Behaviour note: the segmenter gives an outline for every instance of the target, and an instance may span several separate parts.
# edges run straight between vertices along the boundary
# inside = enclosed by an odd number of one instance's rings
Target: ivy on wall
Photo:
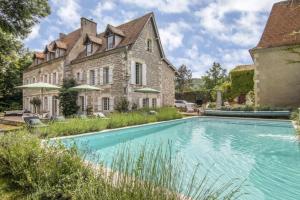
[[[233,97],[237,97],[241,95],[246,95],[248,92],[253,90],[254,86],[254,70],[252,69],[250,70],[233,70],[230,72],[231,84],[231,93]]]

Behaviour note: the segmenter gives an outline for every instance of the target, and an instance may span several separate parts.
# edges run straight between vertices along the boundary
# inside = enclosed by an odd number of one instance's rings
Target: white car
[[[193,103],[188,102],[184,100],[175,100],[175,107],[178,108],[186,108],[188,112],[190,112],[194,111],[195,104]]]

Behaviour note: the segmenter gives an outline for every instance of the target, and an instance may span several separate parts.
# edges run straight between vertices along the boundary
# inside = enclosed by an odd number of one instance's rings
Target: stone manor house
[[[87,92],[86,98],[83,92],[80,92],[77,102],[80,107],[79,112],[84,112],[84,106],[85,104],[95,112],[108,112],[113,111],[115,102],[121,97],[127,97],[131,105],[134,103],[139,107],[155,107],[173,105],[174,103],[175,90],[174,81],[176,70],[172,64],[166,59],[159,36],[158,30],[153,12],[118,26],[108,25],[103,33],[97,33],[97,23],[91,20],[85,18],[81,18],[81,27],[73,32],[66,34],[60,33],[59,38],[49,43],[45,48],[43,52],[36,52],[33,57],[34,63],[23,73],[23,83],[28,84],[38,82],[44,82],[62,86],[63,79],[72,77],[76,80],[78,84],[87,84],[101,88],[101,91],[95,91]],[[60,114],[59,101],[58,96],[60,91],[52,90],[44,93],[42,101],[43,108],[41,108],[43,112],[48,112],[50,116]],[[40,91],[26,89],[23,93],[23,107],[28,110],[33,111],[33,107],[29,101],[34,97],[40,97]],[[146,94],[134,92],[136,89],[143,88],[159,89],[160,93],[154,94]]]

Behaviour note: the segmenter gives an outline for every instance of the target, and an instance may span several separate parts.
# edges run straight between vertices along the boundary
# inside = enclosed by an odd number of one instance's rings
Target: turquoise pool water
[[[300,199],[300,143],[295,136],[295,130],[290,122],[276,121],[239,119],[205,118],[192,118],[194,119],[181,120],[177,121],[120,130],[103,133],[87,135],[63,139],[64,143],[69,144],[76,142],[80,150],[85,152],[88,147],[87,160],[94,161],[92,155],[101,155],[101,159],[109,162],[112,156],[118,148],[123,147],[125,143],[131,148],[135,148],[139,145],[163,145],[172,140],[172,148],[177,152],[173,155],[182,157],[187,166],[187,176],[191,174],[192,168],[199,162],[201,166],[199,173],[205,173],[210,169],[209,177],[214,178],[221,176],[220,182],[226,182],[234,178],[246,179],[244,191],[250,193],[241,199],[263,200],[293,200]]]

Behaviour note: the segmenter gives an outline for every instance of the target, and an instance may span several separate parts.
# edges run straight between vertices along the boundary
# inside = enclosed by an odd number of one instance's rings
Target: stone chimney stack
[[[87,33],[91,35],[96,36],[97,32],[97,23],[89,19],[82,17],[81,20],[81,29],[83,34]]]

